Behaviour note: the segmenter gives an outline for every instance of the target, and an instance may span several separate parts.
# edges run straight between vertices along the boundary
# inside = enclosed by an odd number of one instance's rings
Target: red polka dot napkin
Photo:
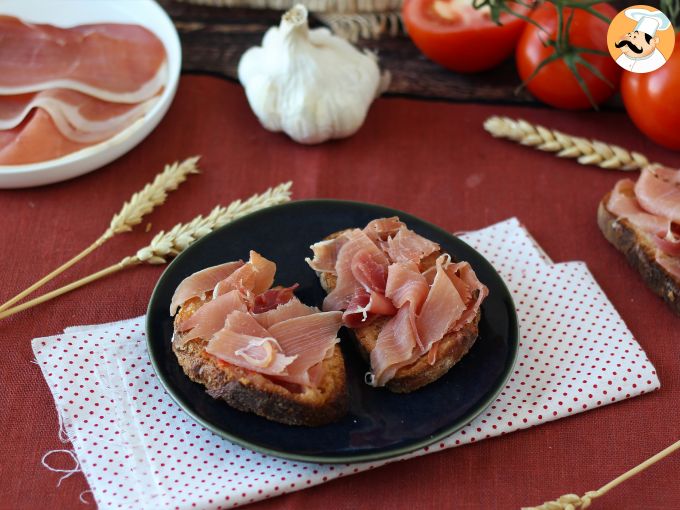
[[[156,380],[146,352],[142,317],[112,324],[67,329],[62,335],[33,339],[33,349],[53,396],[67,433],[100,509],[221,508],[232,507],[315,485],[334,478],[377,467],[385,462],[331,465],[304,464],[256,453],[224,440],[192,421],[175,405]],[[583,262],[554,264],[515,218],[478,231],[462,234],[462,238],[487,257],[507,283],[517,307],[521,336],[518,360],[510,380],[496,401],[478,418],[442,442],[402,457],[408,458],[518,430],[658,389],[660,385],[654,368]]]

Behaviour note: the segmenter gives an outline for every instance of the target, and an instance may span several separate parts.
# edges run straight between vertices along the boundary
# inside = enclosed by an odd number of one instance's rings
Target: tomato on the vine
[[[636,126],[647,136],[656,143],[671,149],[680,150],[680,34],[676,35],[675,51],[664,65],[657,70],[647,73],[624,72],[621,83],[621,92],[628,115]]]
[[[591,100],[579,84],[575,76],[562,58],[553,61],[545,65],[537,72],[539,65],[554,54],[555,48],[544,43],[556,40],[559,25],[557,11],[552,3],[544,3],[531,14],[530,18],[544,29],[528,23],[516,48],[516,63],[519,74],[529,91],[538,99],[552,106],[563,109],[587,109],[592,107]],[[601,74],[607,81],[603,80],[584,65],[577,62],[576,67],[590,93],[593,103],[599,104],[605,101],[617,90],[622,70],[608,54],[606,39],[608,24],[594,15],[580,8],[564,8],[563,19],[565,26],[569,17],[573,15],[568,34],[569,43],[572,47],[603,51],[604,55],[582,53],[578,54]],[[616,10],[608,4],[595,4],[593,8],[610,19],[616,15]]]
[[[519,17],[507,12],[501,13],[499,19],[500,25],[492,21],[488,8],[474,9],[471,0],[405,0],[402,11],[402,17],[408,33],[416,46],[430,59],[451,70],[468,73],[491,69],[511,55],[520,36],[526,22]],[[509,3],[508,7],[514,12],[522,16],[528,15],[530,8],[524,5]]]

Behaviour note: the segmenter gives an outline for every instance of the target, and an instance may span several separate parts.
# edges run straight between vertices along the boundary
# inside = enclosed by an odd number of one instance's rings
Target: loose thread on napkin
[[[84,496],[85,495],[89,493],[89,494],[93,494],[93,491],[89,489],[88,490],[82,491],[79,495],[79,500],[83,503],[87,505],[88,505],[92,502],[86,500]]]
[[[59,410],[57,410],[58,422],[58,436],[59,440],[63,443],[69,443],[70,440],[66,431],[62,414]]]
[[[74,451],[65,449],[60,449],[58,450],[51,450],[44,454],[41,460],[42,465],[49,470],[54,472],[65,473],[58,481],[57,486],[58,488],[61,485],[62,481],[68,478],[76,473],[81,472],[80,463]],[[59,453],[64,453],[68,455],[75,463],[75,467],[71,469],[63,469],[55,467],[48,464],[47,460],[50,455]]]

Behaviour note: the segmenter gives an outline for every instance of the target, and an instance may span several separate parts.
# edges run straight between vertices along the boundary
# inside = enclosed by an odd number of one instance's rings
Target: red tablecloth
[[[201,153],[203,174],[192,178],[148,219],[154,230],[166,227],[288,179],[293,179],[295,198],[328,197],[370,201],[406,210],[453,231],[479,228],[516,215],[555,261],[584,260],[658,369],[661,391],[521,432],[403,462],[254,505],[258,508],[404,508],[514,509],[572,492],[593,490],[677,439],[680,420],[680,321],[654,296],[616,250],[602,238],[595,221],[597,203],[622,174],[588,167],[490,138],[482,129],[482,121],[493,113],[521,117],[572,133],[603,139],[641,152],[658,161],[680,167],[680,154],[662,150],[644,139],[621,113],[567,113],[544,109],[415,101],[391,98],[377,100],[360,132],[350,139],[308,148],[260,128],[239,86],[210,76],[184,76],[172,109],[156,131],[132,152],[105,168],[75,180],[43,188],[0,192],[1,297],[11,296],[86,246],[101,233],[122,201],[152,178],[165,163]],[[106,322],[142,314],[161,267],[136,267],[1,322],[0,386],[1,428],[0,509],[79,508],[78,495],[88,487],[83,475],[74,475],[56,488],[59,475],[43,468],[39,461],[46,451],[65,447],[57,439],[57,419],[52,400],[38,367],[32,363],[31,338],[55,333],[70,325]],[[593,508],[642,509],[680,508],[680,454],[666,460],[601,499]],[[64,277],[80,277],[133,253],[151,237],[142,229],[115,238]]]

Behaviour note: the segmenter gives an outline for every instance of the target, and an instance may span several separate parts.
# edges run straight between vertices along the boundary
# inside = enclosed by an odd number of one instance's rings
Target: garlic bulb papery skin
[[[361,127],[372,102],[385,87],[374,54],[361,52],[348,42],[334,35],[327,28],[309,29],[307,19],[307,9],[299,4],[283,15],[280,26],[270,28],[265,35],[261,47],[253,47],[246,51],[239,62],[238,71],[239,80],[244,87],[250,106],[264,127],[271,131],[283,131],[296,141],[305,144],[316,144],[330,139],[347,137],[353,134]]]

